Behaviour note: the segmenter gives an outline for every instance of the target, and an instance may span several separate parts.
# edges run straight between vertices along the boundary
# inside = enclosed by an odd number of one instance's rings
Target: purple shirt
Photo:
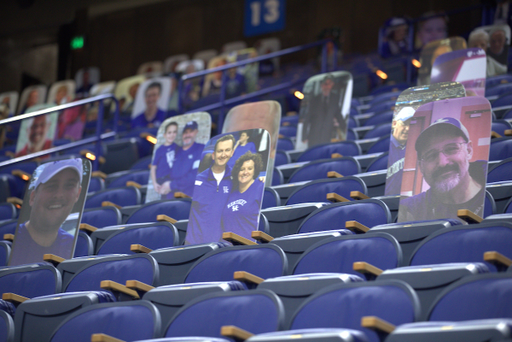
[[[179,149],[178,153],[176,153],[175,166],[171,172],[171,180],[172,178],[171,186],[172,192],[168,194],[168,198],[174,198],[174,192],[182,192],[189,196],[193,196],[194,186],[194,182],[201,159],[202,153],[205,145],[196,143],[194,142],[192,146],[187,150]]]
[[[143,127],[148,127],[149,124],[153,124],[156,128],[157,127],[166,119],[166,112],[158,108],[155,117],[150,121],[147,120],[143,112],[132,119],[132,123],[131,124],[132,128]]]
[[[174,164],[176,157],[177,153],[181,150],[180,146],[173,143],[167,146],[163,145],[159,146],[155,152],[153,160],[152,165],[156,166],[156,178],[158,183],[160,184],[170,179],[171,174],[171,170]]]
[[[14,245],[10,255],[9,266],[13,266],[32,263],[43,262],[43,254],[54,254],[63,258],[67,259],[71,258],[74,246],[74,236],[70,234],[61,228],[59,228],[57,238],[51,246],[46,247],[38,244],[32,238],[26,227],[26,223],[21,223],[16,233]]]
[[[240,193],[238,189],[233,189],[224,208],[222,215],[222,228],[223,232],[233,232],[241,236],[252,240],[251,236],[251,232],[258,229],[259,216],[261,207],[261,203],[264,189],[264,183],[257,178],[244,193]]]

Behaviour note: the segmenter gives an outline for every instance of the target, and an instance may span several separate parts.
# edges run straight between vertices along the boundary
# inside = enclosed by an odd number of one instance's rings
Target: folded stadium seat
[[[328,204],[329,203],[300,203],[278,207],[272,207],[264,209],[261,212],[267,219],[269,223],[269,234],[275,238],[295,234],[303,220],[312,212]]]
[[[294,312],[299,308],[301,304],[321,289],[328,287],[335,284],[340,284],[365,281],[361,277],[347,274],[325,273],[315,273],[311,274],[292,275],[266,279],[258,285],[258,289],[266,289],[271,291],[277,295],[281,300],[283,304],[285,313],[285,320],[284,325],[289,326],[291,322]]]
[[[0,311],[0,342],[10,342],[14,341],[14,338],[15,328],[13,319],[11,315],[4,311]]]
[[[62,282],[60,274],[55,267],[50,264],[45,262],[40,263],[9,267],[0,269],[0,293],[14,293],[18,295],[30,298],[52,294],[60,292],[62,288]]]
[[[386,341],[398,342],[403,341],[501,341],[510,340],[510,331],[508,327],[510,320],[502,320],[512,318],[511,303],[512,278],[510,272],[500,274],[481,274],[467,276],[448,286],[438,297],[435,302],[429,309],[427,314],[429,322],[421,322],[403,325],[391,334]],[[493,327],[489,327],[490,319],[501,319],[501,324],[494,321]]]
[[[78,235],[76,244],[74,252],[74,257],[78,257],[87,256],[93,254],[93,244],[91,238],[84,231],[80,231]]]
[[[11,250],[12,245],[10,241],[0,241],[0,266],[7,266]]]
[[[379,152],[388,152],[389,150],[390,136],[392,135],[388,135],[380,138],[371,145],[366,152],[367,154],[371,154]]]
[[[372,172],[380,170],[385,170],[387,169],[388,159],[389,152],[384,152],[373,159],[366,169],[366,172]]]
[[[354,262],[367,263],[381,270],[392,269],[403,265],[402,250],[397,240],[389,234],[385,233],[369,234],[345,235],[321,240],[306,250],[297,262],[293,270],[293,274],[322,273],[346,273],[356,275],[363,273],[366,278],[370,280],[375,278],[377,274],[366,270],[366,268],[356,271],[354,268]]]
[[[269,187],[265,187],[261,208],[264,209],[273,207],[277,207],[281,205],[281,201],[277,192],[273,189]]]
[[[254,334],[276,331],[283,329],[284,313],[281,301],[275,294],[267,290],[255,290],[250,291],[223,292],[207,294],[193,300],[180,309],[171,321],[167,323],[163,322],[163,337],[181,337],[175,340],[186,341],[186,336],[221,337],[221,327],[226,326],[235,326]],[[208,324],[201,323],[208,322]]]
[[[496,213],[503,213],[506,205],[512,196],[512,181],[504,181],[502,182],[488,183],[486,186],[486,190],[491,194],[496,206]]]
[[[122,207],[141,204],[141,194],[139,189],[133,186],[125,186],[125,187],[106,189],[102,191],[97,192],[88,196],[84,204],[84,208],[97,208],[101,207],[103,202],[110,202]]]
[[[100,170],[108,174],[129,169],[139,158],[137,143],[137,138],[127,138],[123,139],[118,139],[114,141],[105,142],[105,163],[100,165]]]
[[[275,238],[268,243],[277,245],[285,252],[288,262],[288,267],[287,274],[292,274],[297,261],[307,249],[319,241],[333,237],[336,237],[344,235],[351,235],[354,233],[347,229],[340,229],[336,230],[328,230],[311,233],[293,234]]]
[[[393,101],[397,102],[396,101],[398,97],[402,92],[403,91],[400,90],[396,91],[392,91],[376,95],[371,99],[369,103],[371,107],[372,106],[383,102]]]
[[[297,162],[309,161],[322,159],[331,158],[333,153],[338,153],[344,156],[356,156],[361,154],[361,150],[358,144],[353,141],[344,141],[340,142],[330,143],[314,146],[309,148],[305,151],[298,157]]]
[[[297,127],[295,126],[281,126],[279,129],[279,134],[286,137],[296,137],[297,133]]]
[[[195,263],[195,262],[208,253],[215,250],[229,246],[229,244],[225,242],[214,242],[212,243],[166,248],[155,250],[148,253],[158,262],[160,273],[160,277],[156,285],[158,286],[183,283],[188,272]]]
[[[492,108],[494,111],[502,107],[504,107],[512,105],[512,92],[508,92],[510,93],[506,93],[502,94],[495,100],[491,103],[492,107]],[[497,117],[501,119],[501,117],[499,116]]]
[[[349,115],[348,122],[348,127],[349,129],[357,127],[359,127],[359,123],[358,122],[354,117],[350,116]],[[354,139],[347,139],[350,140],[356,140]]]
[[[2,202],[4,203],[0,203],[0,222],[15,219],[17,216],[17,210],[14,204],[6,202]]]
[[[280,170],[275,167],[273,168],[272,185],[272,186],[277,185],[283,184],[284,182],[284,178],[283,174]]]
[[[337,176],[350,176],[361,172],[361,167],[358,161],[352,157],[342,157],[340,158],[318,159],[310,162],[302,166],[293,173],[288,180],[288,183],[292,183],[304,181],[329,178],[329,172],[334,172],[338,174]],[[333,177],[337,177],[334,174]]]
[[[104,190],[105,188],[105,182],[103,179],[103,178],[96,176],[91,176],[88,189],[88,193],[92,193]]]
[[[145,170],[135,170],[123,171],[113,174],[108,175],[106,180],[107,188],[114,188],[127,186],[127,182],[131,181],[143,186],[148,184],[149,176],[150,178],[150,173],[149,169]],[[110,177],[114,175],[116,177]]]
[[[131,251],[130,246],[134,244],[139,244],[152,250],[174,246],[178,244],[179,239],[177,230],[170,222],[156,222],[154,223],[146,223],[127,225],[108,227],[97,230],[91,234],[91,237],[94,248],[94,254],[100,255],[103,254],[132,254],[136,252]]]
[[[503,84],[499,84],[494,86],[490,88],[486,88],[485,91],[485,97],[498,97],[504,94],[512,92],[512,83],[505,83]]]
[[[367,189],[365,184],[360,178],[352,176],[347,176],[342,178],[330,179],[324,179],[311,181],[301,186],[292,193],[286,201],[286,205],[311,202],[326,202],[328,193],[335,193],[345,198],[350,200],[350,193],[353,191],[358,191],[366,195],[367,195]]]
[[[501,160],[499,163],[489,167],[487,178],[487,183],[490,183],[504,181],[512,181],[512,157]]]
[[[512,129],[512,124],[505,120],[497,120],[492,122],[492,126],[491,128],[492,132],[495,132],[502,136],[506,135],[505,134],[505,131],[508,130]],[[512,87],[512,82],[511,85]]]
[[[366,120],[364,123],[364,126],[374,126],[389,123],[387,124],[391,123],[393,118],[394,113],[391,109],[391,111],[379,112],[377,112]]]
[[[286,137],[280,137],[278,140],[277,146],[277,150],[284,150],[282,151],[294,150],[295,148],[295,146],[293,142],[290,138]]]
[[[347,341],[370,341],[374,342],[381,341],[387,334],[381,330],[374,331],[375,325],[365,323],[368,318],[372,321],[373,316],[394,325],[399,325],[416,321],[419,314],[419,305],[417,297],[413,289],[402,281],[388,281],[362,282],[335,284],[320,290],[305,301],[295,313],[287,332],[279,332],[275,334],[265,334],[261,341],[293,341],[295,336],[308,336],[308,333],[316,333],[320,332],[328,334],[330,328],[341,328],[346,329],[343,334]],[[364,336],[357,334],[350,336],[353,330],[361,332]],[[340,341],[335,338],[331,339],[326,338],[325,341]],[[250,341],[258,341],[258,336],[254,336]],[[287,335],[291,338],[282,338]]]
[[[390,134],[391,130],[392,132],[391,122],[386,122],[377,125],[373,128],[365,133],[364,138],[365,139],[370,139],[379,137],[379,138]]]
[[[448,263],[464,262],[469,263],[483,262],[483,256],[485,252],[492,251],[498,252],[509,258],[512,258],[512,224],[507,222],[492,221],[477,224],[463,225],[459,225],[442,229],[431,234],[419,244],[410,259],[409,265],[414,266]],[[491,263],[486,261],[487,268],[495,273],[498,267]]]
[[[157,215],[163,214],[176,220],[188,219],[191,203],[191,198],[181,198],[183,199],[163,200],[151,202],[145,204],[131,214],[127,219],[125,223],[128,224],[134,223],[157,222]]]
[[[506,159],[512,156],[512,137],[503,137],[501,138],[492,139],[490,147],[489,158],[490,161],[497,161]]]
[[[490,89],[491,88],[495,86],[500,84],[511,83],[512,81],[512,75],[508,74],[501,74],[503,75],[498,75],[489,77],[486,79],[486,83],[485,87]]]
[[[374,199],[366,199],[357,201],[336,203],[317,209],[304,219],[297,232],[298,234],[330,230],[335,230],[349,228],[347,225],[348,221],[355,221],[369,228],[379,225],[386,224],[391,222],[391,214],[384,202]],[[362,233],[358,230],[355,230],[354,233]]]
[[[392,112],[394,107],[396,103],[396,100],[386,100],[388,101],[384,101],[373,104],[370,104],[370,106],[366,112],[369,113],[380,113],[384,112],[389,113],[387,112]],[[365,125],[369,125],[367,124],[365,123]],[[377,114],[380,115],[382,114]]]
[[[103,207],[84,209],[82,215],[81,224],[87,224],[96,228],[101,228],[109,226],[120,225],[122,221],[122,216],[120,211],[118,208],[111,206],[107,206]]]
[[[139,159],[128,168],[126,169],[133,170],[145,170],[149,169],[152,160],[152,156],[147,156]]]
[[[121,340],[130,341],[153,338],[158,336],[161,326],[160,316],[155,306],[149,302],[141,300],[134,302],[110,303],[95,304],[85,307],[69,315],[66,319],[55,331],[51,337],[52,342],[66,341],[89,342],[93,334],[105,334]]]

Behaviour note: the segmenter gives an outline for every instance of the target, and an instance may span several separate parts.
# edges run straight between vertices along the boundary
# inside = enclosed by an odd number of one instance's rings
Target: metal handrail
[[[118,130],[119,110],[119,103],[113,94],[104,94],[88,98],[65,104],[43,109],[28,113],[0,120],[0,126],[6,124],[55,112],[79,106],[85,105],[90,103],[99,102],[98,115],[96,126],[96,132],[95,136],[55,147],[23,156],[0,162],[0,167],[6,166],[31,159],[39,157],[71,148],[96,142],[95,151],[96,156],[100,156],[101,152],[101,141],[116,135]],[[114,120],[114,127],[112,132],[102,133],[104,113],[104,100],[111,100],[115,103]],[[93,162],[93,167],[95,170],[98,166],[99,158],[96,158]]]

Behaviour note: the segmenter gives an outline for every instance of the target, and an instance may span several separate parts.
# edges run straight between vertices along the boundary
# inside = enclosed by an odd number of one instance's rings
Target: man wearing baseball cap
[[[483,217],[485,193],[485,183],[487,168],[487,161],[470,162],[473,155],[473,145],[466,127],[458,120],[447,116],[434,122],[421,133],[415,143],[415,148],[417,152],[419,167],[430,189],[414,196],[401,200],[400,205],[398,222],[442,218],[457,218],[457,209],[468,209]]]
[[[74,245],[74,236],[63,230],[61,226],[69,215],[80,196],[83,171],[82,160],[78,158],[56,161],[47,164],[29,189],[30,193],[29,201],[30,209],[29,220],[19,225],[17,230],[9,263],[10,266],[43,261],[43,254],[54,254],[64,258],[71,258]]]
[[[405,149],[408,137],[410,122],[415,112],[414,108],[409,106],[401,108],[397,115],[393,118],[392,125],[392,133],[390,139],[390,148],[388,158],[388,166],[386,180],[385,195],[396,195],[400,194],[401,184],[405,154]]]
[[[198,125],[196,121],[188,121],[183,129],[182,140],[182,149],[177,152],[174,166],[171,171],[171,182],[166,184],[170,187],[170,191],[167,196],[169,198],[174,198],[174,192],[181,192],[189,196],[192,196],[194,187],[194,182],[201,159],[202,152],[204,148],[204,144],[200,144],[195,142],[196,137],[198,133]]]

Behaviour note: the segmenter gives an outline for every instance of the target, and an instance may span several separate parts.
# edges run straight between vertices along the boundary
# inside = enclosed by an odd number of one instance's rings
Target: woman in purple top
[[[170,191],[168,186],[164,187],[164,183],[171,181],[171,170],[175,161],[177,153],[182,148],[174,142],[177,136],[178,123],[174,122],[170,122],[166,126],[163,134],[165,141],[155,152],[152,163],[151,162],[150,174],[154,189],[158,194],[165,195]]]
[[[258,229],[258,222],[264,188],[264,183],[256,179],[263,168],[263,164],[260,155],[249,152],[247,152],[237,160],[232,170],[233,186],[229,197],[222,214],[222,228],[223,232],[233,232],[246,238],[251,239],[251,232]]]

